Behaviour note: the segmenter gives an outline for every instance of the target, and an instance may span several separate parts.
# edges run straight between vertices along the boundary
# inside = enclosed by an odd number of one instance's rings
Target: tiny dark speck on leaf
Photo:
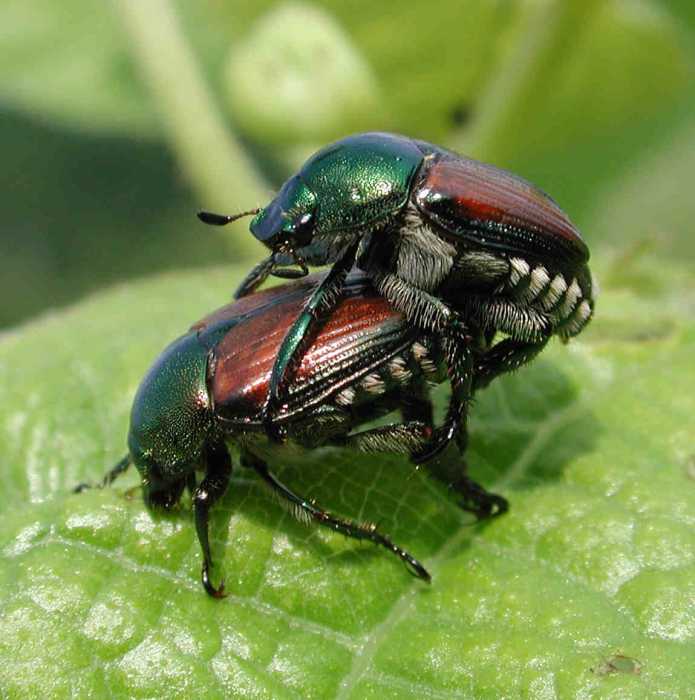
[[[592,668],[591,671],[598,675],[610,675],[620,673],[636,675],[640,674],[642,667],[642,663],[634,658],[620,654],[615,654],[605,660],[595,668]]]
[[[460,104],[454,106],[451,110],[449,115],[452,125],[456,127],[464,126],[471,119],[471,110],[470,105]]]

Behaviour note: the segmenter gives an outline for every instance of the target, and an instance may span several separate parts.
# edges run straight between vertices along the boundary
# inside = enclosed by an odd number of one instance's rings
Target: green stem
[[[492,79],[476,107],[474,119],[453,143],[455,149],[478,157],[496,161],[505,160],[513,149],[514,142],[522,137],[525,120],[534,118],[534,112],[541,111],[552,98],[554,80],[561,75],[561,68],[600,5],[602,0],[550,0],[527,3],[525,14],[517,29],[517,41]]]
[[[269,189],[252,161],[226,125],[198,67],[196,59],[185,38],[176,13],[169,0],[117,0],[116,5],[131,40],[133,54],[159,110],[169,141],[182,169],[200,201],[200,208],[226,212],[248,209],[265,203]],[[248,222],[241,221],[236,227],[234,238],[236,247],[245,241],[244,248],[250,251],[253,239],[248,233]]]

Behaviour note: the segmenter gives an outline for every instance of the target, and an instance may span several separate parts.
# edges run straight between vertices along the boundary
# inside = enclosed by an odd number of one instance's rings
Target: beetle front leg
[[[289,379],[299,361],[307,343],[311,338],[320,317],[332,309],[340,295],[346,277],[354,262],[358,241],[349,246],[309,298],[300,314],[284,337],[276,358],[271,375],[267,402],[262,413],[269,436],[279,438],[273,425],[273,418],[282,404],[282,395]]]
[[[291,511],[302,522],[313,521],[334,531],[359,540],[367,540],[386,548],[405,563],[411,573],[429,583],[431,579],[430,575],[422,564],[405,550],[394,543],[385,535],[381,534],[373,523],[359,523],[335,516],[321,508],[312,501],[301,497],[293,492],[281,482],[269,471],[266,463],[255,455],[247,451],[243,455],[244,464],[253,468],[273,491],[277,495],[289,504]]]
[[[275,258],[273,254],[256,265],[245,277],[235,291],[233,297],[236,300],[248,295],[257,289],[267,278],[272,272],[275,265]]]
[[[206,448],[206,473],[204,479],[196,489],[193,498],[193,505],[197,535],[203,552],[202,583],[207,593],[213,597],[218,598],[224,597],[224,582],[220,584],[219,588],[215,588],[210,581],[209,574],[213,564],[211,554],[209,540],[209,518],[210,510],[213,506],[227,491],[232,471],[232,466],[229,453],[224,443],[214,443]]]

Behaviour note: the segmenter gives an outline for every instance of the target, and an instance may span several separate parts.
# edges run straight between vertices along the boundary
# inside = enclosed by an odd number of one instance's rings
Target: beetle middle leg
[[[293,492],[281,482],[269,471],[266,463],[254,454],[246,450],[243,454],[243,463],[253,468],[270,488],[282,499],[287,501],[296,517],[301,520],[313,521],[334,531],[359,540],[367,540],[384,547],[404,562],[411,573],[427,582],[431,582],[431,577],[423,565],[405,550],[394,543],[389,538],[378,531],[374,523],[360,523],[338,517],[321,508],[312,501],[301,497]]]
[[[232,465],[229,453],[224,443],[214,443],[207,447],[205,455],[206,469],[205,477],[195,490],[193,497],[193,505],[197,535],[203,552],[202,583],[207,593],[212,596],[218,598],[224,597],[224,583],[220,584],[219,588],[215,588],[210,581],[209,574],[213,564],[210,550],[208,526],[210,510],[213,506],[227,491],[232,471]]]
[[[380,292],[411,321],[424,329],[437,331],[441,334],[444,353],[452,391],[446,418],[444,424],[436,430],[430,443],[418,456],[418,461],[428,461],[444,450],[455,436],[461,422],[465,417],[472,390],[473,359],[466,327],[455,312],[439,299],[416,287],[392,273],[377,272],[373,275],[375,283]]]

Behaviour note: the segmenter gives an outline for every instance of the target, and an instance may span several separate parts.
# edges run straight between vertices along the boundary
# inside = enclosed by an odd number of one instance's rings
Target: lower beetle
[[[457,154],[430,143],[388,133],[362,133],[332,143],[311,156],[266,207],[230,217],[200,211],[200,220],[217,226],[253,213],[250,230],[273,254],[254,268],[236,292],[237,297],[247,294],[272,274],[284,277],[305,275],[308,265],[334,264],[330,272],[312,295],[286,335],[275,362],[265,412],[269,420],[281,409],[287,384],[313,326],[338,297],[348,271],[355,264],[369,274],[379,291],[417,327],[442,332],[453,392],[447,421],[421,459],[431,457],[449,442],[463,419],[473,380],[473,367],[463,339],[471,324],[511,336],[506,361],[511,369],[539,352],[553,333],[565,339],[578,334],[591,318],[594,305],[588,248],[567,216],[549,196],[516,175]]]
[[[227,446],[233,445],[240,451],[242,464],[253,468],[299,518],[316,522],[348,535],[384,546],[405,562],[413,573],[428,582],[430,577],[423,565],[371,525],[340,519],[291,491],[270,472],[262,456],[270,446],[262,414],[269,389],[271,372],[277,350],[294,319],[323,278],[317,276],[248,296],[209,315],[168,346],[148,371],[134,398],[128,439],[129,453],[104,479],[101,485],[108,485],[133,462],[140,473],[144,499],[149,507],[171,508],[179,501],[186,486],[192,495],[197,533],[203,554],[202,582],[209,595],[222,597],[223,585],[217,588],[209,580],[212,562],[208,536],[209,511],[227,490],[233,466]],[[446,373],[441,345],[435,335],[414,328],[378,294],[363,274],[349,276],[340,302],[307,349],[287,391],[288,401],[274,420],[285,430],[288,439],[306,448],[328,445],[347,446],[361,451],[411,454],[421,448],[432,435],[432,408],[428,394],[429,383],[444,381]],[[464,462],[429,464],[430,472],[461,494],[463,507],[481,517],[500,514],[508,508],[504,498],[488,492],[466,476]],[[480,387],[507,368],[500,360],[506,353],[504,341],[489,349],[482,338],[466,339],[475,358]],[[397,408],[401,411],[403,422],[353,433],[361,424]],[[203,472],[201,484],[196,484],[196,471]]]

